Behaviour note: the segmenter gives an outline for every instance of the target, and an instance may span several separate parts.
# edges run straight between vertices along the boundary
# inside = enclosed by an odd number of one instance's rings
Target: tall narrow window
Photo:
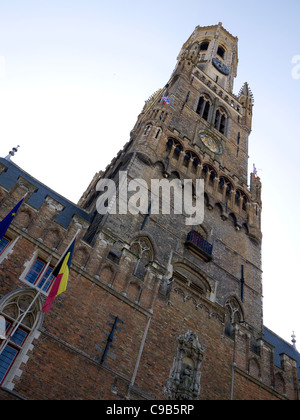
[[[5,347],[0,356],[0,385],[1,385],[19,353],[28,335],[28,332],[22,328],[18,328],[11,338],[9,344]],[[6,321],[6,336],[9,336],[10,332],[13,327],[11,322]]]
[[[193,173],[196,173],[198,169],[199,164],[200,166],[200,161],[197,157],[193,159],[193,164],[192,169]]]
[[[210,108],[210,102],[208,98],[203,96],[201,96],[199,100],[198,105],[196,111],[203,119],[208,120],[209,116]]]
[[[225,134],[225,127],[226,119],[224,115],[221,115],[220,125],[219,130],[222,134]]]
[[[205,180],[205,181],[209,183],[209,185],[213,186],[214,185],[214,181],[217,176],[217,174],[215,170],[209,165],[204,165],[203,167],[203,171],[202,176]]]
[[[232,337],[234,329],[234,325],[237,323],[241,323],[243,320],[243,315],[242,310],[237,300],[233,297],[229,299],[228,299],[226,303],[225,304],[226,313],[225,318],[225,334],[230,337]]]
[[[230,197],[231,193],[231,192],[233,189],[232,185],[228,179],[224,177],[220,177],[219,182],[219,184],[218,189],[220,193],[224,193],[223,192],[225,188],[225,196]]]
[[[132,243],[131,248],[131,249],[138,257],[137,263],[133,274],[142,279],[144,278],[146,271],[146,267],[148,263],[153,261],[153,256],[154,258],[152,247],[149,240],[146,238],[138,238]]]
[[[225,135],[226,130],[226,126],[227,116],[224,110],[222,109],[218,109],[216,112],[214,124],[214,127],[220,132]]]
[[[214,125],[214,127],[218,129],[217,126],[218,128],[220,117],[220,111],[218,110],[217,109],[216,113]]]
[[[155,138],[156,139],[158,139],[162,131],[159,127],[156,133]]]
[[[209,102],[206,102],[204,108],[202,116],[205,120],[209,120],[208,119],[209,114],[210,106]]]
[[[0,239],[0,256],[3,253],[8,246],[11,241],[6,237],[3,237],[1,241]]]
[[[172,150],[173,142],[173,140],[172,139],[168,139],[166,146],[166,151],[169,152]]]
[[[192,162],[192,170],[195,174],[200,163],[200,161],[196,154],[191,151],[187,151],[184,158],[183,163],[184,166],[187,167],[189,166],[190,162],[191,160]]]
[[[239,208],[241,205],[241,209],[245,211],[247,211],[247,207],[248,199],[245,193],[244,194],[241,190],[237,190],[235,196],[235,203]]]
[[[191,155],[187,152],[185,155],[184,159],[183,164],[185,167],[188,167],[190,159],[191,159]]]
[[[151,124],[147,124],[149,125],[145,125],[147,126],[145,127],[143,135],[146,135],[144,136],[148,135],[152,127],[152,125]]]
[[[204,100],[203,96],[201,96],[199,101],[198,104],[196,112],[200,115],[201,115],[203,107],[204,101]]]

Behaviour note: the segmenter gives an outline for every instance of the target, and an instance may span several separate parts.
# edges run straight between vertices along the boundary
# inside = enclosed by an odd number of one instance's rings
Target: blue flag
[[[24,198],[14,207],[14,208],[0,223],[0,242],[6,233],[21,205],[22,205]]]

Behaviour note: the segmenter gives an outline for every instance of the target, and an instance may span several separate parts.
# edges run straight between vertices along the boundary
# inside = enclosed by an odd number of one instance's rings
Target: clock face
[[[220,143],[215,139],[213,137],[206,133],[200,133],[200,138],[202,142],[208,149],[214,153],[219,154],[223,153],[222,152],[222,149]]]
[[[213,61],[213,64],[218,70],[219,71],[225,75],[229,75],[229,70],[227,66],[220,60],[217,58],[213,58],[212,63]]]

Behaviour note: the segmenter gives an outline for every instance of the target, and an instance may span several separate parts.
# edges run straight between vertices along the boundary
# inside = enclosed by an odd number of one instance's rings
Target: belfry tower
[[[229,320],[249,323],[257,339],[262,332],[261,239],[260,221],[261,207],[260,180],[251,173],[251,187],[248,189],[248,140],[251,129],[253,96],[246,82],[237,95],[233,94],[233,83],[237,73],[238,55],[238,40],[223,28],[221,23],[215,26],[197,27],[180,51],[176,67],[168,83],[148,99],[132,131],[130,140],[104,173],[97,174],[79,204],[96,214],[86,237],[91,243],[99,231],[107,229],[115,234],[116,243],[128,240],[138,234],[147,235],[155,240],[156,256],[168,281],[175,274],[190,285],[189,272],[194,269],[201,274],[192,287],[227,310],[228,314],[228,332],[230,328]],[[100,216],[95,209],[97,196],[96,185],[100,178],[118,179],[118,171],[127,171],[130,179],[141,178],[147,181],[154,179],[192,179],[203,178],[205,182],[205,215],[203,224],[192,228],[184,224],[184,217],[160,215],[114,215]]]
[[[79,204],[96,215],[85,239],[91,243],[100,232],[108,234],[113,238],[115,254],[119,256],[125,240],[138,260],[134,273],[138,279],[127,290],[140,305],[144,305],[154,311],[161,299],[177,313],[181,309],[173,302],[172,294],[176,293],[182,296],[184,301],[191,299],[196,309],[205,308],[211,316],[221,320],[219,335],[231,338],[242,330],[252,349],[257,349],[263,337],[261,255],[261,182],[253,172],[248,187],[248,142],[251,129],[253,105],[253,96],[248,84],[244,84],[237,95],[233,93],[233,83],[237,74],[238,56],[238,40],[219,24],[214,26],[197,27],[180,51],[176,67],[167,84],[148,99],[131,133],[130,140],[104,173],[97,174]],[[127,171],[129,179],[142,178],[150,183],[150,179],[193,179],[205,179],[205,214],[203,223],[192,227],[186,226],[184,217],[177,215],[151,215],[151,202],[148,214],[100,216],[95,209],[97,197],[96,186],[100,178],[109,178],[118,182],[118,171]],[[184,368],[189,367],[194,372],[199,361],[193,357],[184,361],[180,354],[172,369],[166,392],[171,397],[180,394],[174,378],[183,375]],[[198,325],[198,329],[202,330],[199,312],[191,312],[180,321],[183,342],[189,341],[185,335],[192,331],[192,341],[204,344],[197,329],[185,325],[186,319],[193,318]],[[191,373],[194,383],[199,382],[196,373]],[[211,329],[210,344],[215,333]],[[162,278],[158,285],[154,279]],[[191,390],[186,390],[188,396]]]

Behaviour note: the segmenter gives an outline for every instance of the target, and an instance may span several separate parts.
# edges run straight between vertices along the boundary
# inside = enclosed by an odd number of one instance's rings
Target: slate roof
[[[8,169],[0,174],[0,185],[9,190],[15,185],[19,177],[22,177],[34,185],[37,189],[26,202],[38,211],[48,195],[65,207],[58,215],[55,221],[67,229],[74,215],[78,215],[89,223],[91,218],[90,214],[85,211],[80,207],[68,200],[34,178],[12,162],[0,157],[0,162],[8,168]]]
[[[270,344],[274,347],[274,364],[280,368],[281,368],[280,354],[286,354],[297,362],[297,371],[299,381],[300,379],[300,353],[290,344],[285,341],[270,330],[264,326],[264,340]]]

